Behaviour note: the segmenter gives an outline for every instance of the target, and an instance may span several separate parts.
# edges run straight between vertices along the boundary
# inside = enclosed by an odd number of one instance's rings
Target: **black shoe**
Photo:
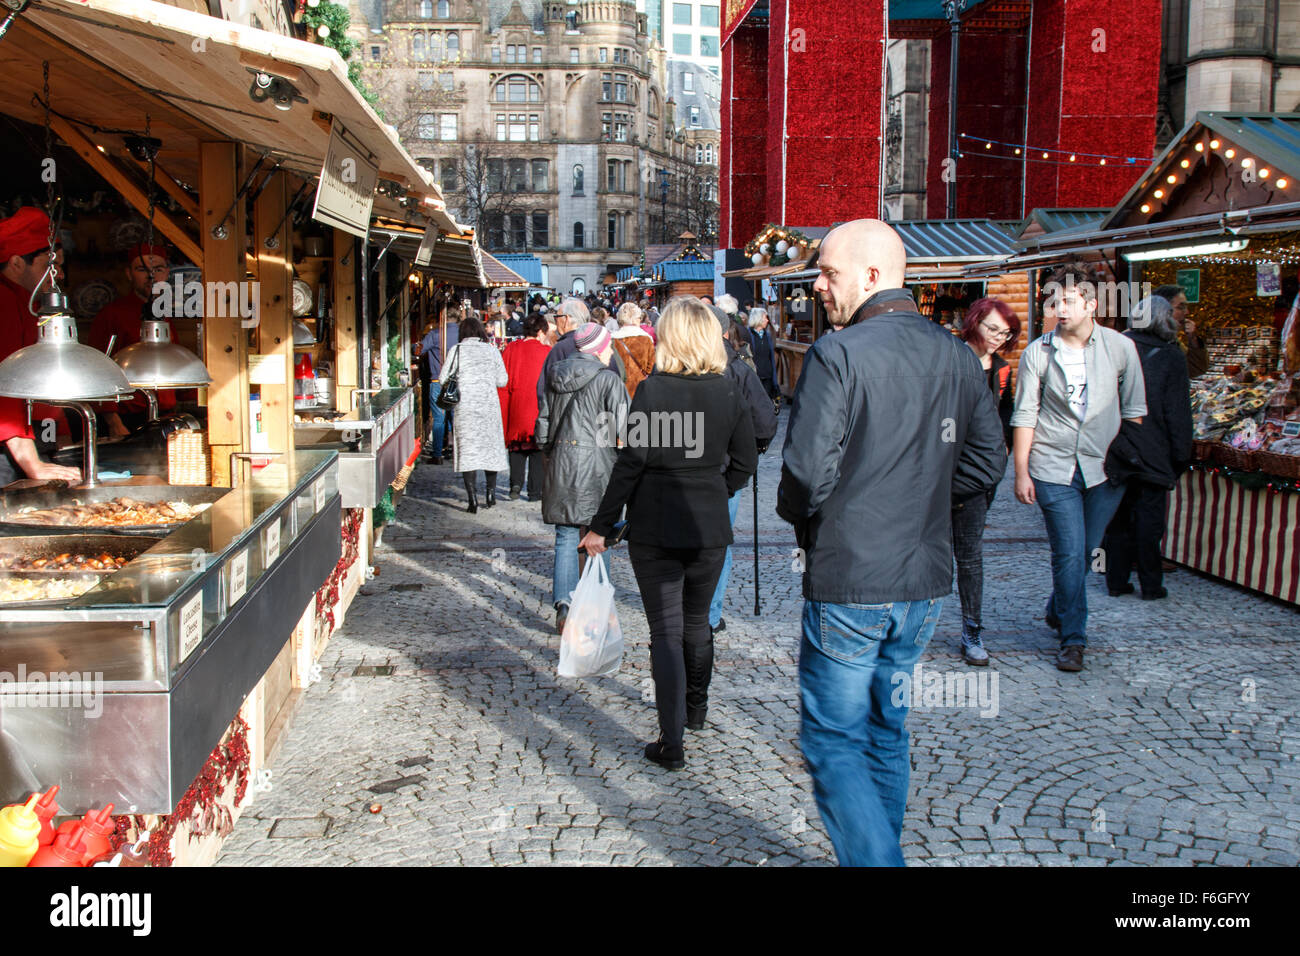
[[[662,739],[646,745],[644,752],[647,759],[658,764],[668,770],[676,771],[685,767],[684,748],[680,744],[674,747],[664,744]]]
[[[1156,600],[1166,598],[1168,593],[1164,587],[1160,587],[1152,591],[1143,591],[1141,595],[1141,600]]]
[[[692,707],[688,705],[686,712],[685,727],[690,730],[697,731],[703,730],[706,725],[707,711],[707,706]]]
[[[521,490],[520,486],[511,486],[508,496],[509,500],[518,500],[521,495]]]
[[[488,508],[492,507],[496,504],[495,487],[489,487],[485,493],[484,507]]]
[[[711,681],[714,653],[712,640],[705,644],[683,643],[683,650],[686,684],[685,694],[686,710],[686,727],[692,730],[704,730],[707,711],[708,692]]]
[[[726,629],[725,620],[720,618],[717,626],[711,629],[714,633],[718,633],[723,631]]]
[[[1079,645],[1068,645],[1060,648],[1057,653],[1055,663],[1058,670],[1069,672],[1083,671],[1083,647]]]
[[[467,512],[471,514],[477,513],[478,509],[478,502],[476,492],[473,488],[466,488],[468,503]]]
[[[424,463],[435,465],[441,465],[443,461],[442,457],[430,455],[426,454],[423,459]]]
[[[1059,631],[1061,627],[1061,622],[1059,618],[1051,609],[1051,601],[1049,600],[1044,619],[1046,624],[1053,629]]]
[[[1127,582],[1117,587],[1109,587],[1108,592],[1111,597],[1117,597],[1135,593],[1135,587],[1131,582]]]

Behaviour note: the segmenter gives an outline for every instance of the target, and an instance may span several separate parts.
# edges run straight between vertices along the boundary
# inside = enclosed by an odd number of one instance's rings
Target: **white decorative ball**
[[[330,28],[326,25],[323,24],[318,27],[317,35],[322,38],[328,38],[330,34]]]
[[[763,255],[760,253],[754,253],[751,258],[752,263],[757,266],[761,264],[763,260]]]
[[[776,245],[776,251],[779,253],[785,253],[789,247],[789,243],[784,240],[780,240]]]
[[[771,251],[771,247],[769,243],[763,243],[760,247],[761,254],[768,255]]]

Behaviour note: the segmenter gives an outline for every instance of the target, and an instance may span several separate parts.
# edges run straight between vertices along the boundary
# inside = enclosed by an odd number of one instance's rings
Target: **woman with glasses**
[[[988,666],[989,656],[982,642],[982,590],[983,586],[982,541],[987,513],[995,494],[996,487],[987,493],[952,501],[952,535],[963,621],[960,652],[967,663],[977,666]],[[961,336],[974,351],[986,373],[987,380],[1003,424],[1004,439],[1009,449],[1011,445],[1010,418],[1015,404],[1010,364],[1002,355],[1011,352],[1019,338],[1020,322],[1010,306],[997,299],[983,298],[973,303],[964,320]]]

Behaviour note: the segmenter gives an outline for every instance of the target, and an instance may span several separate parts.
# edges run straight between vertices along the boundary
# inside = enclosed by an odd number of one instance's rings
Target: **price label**
[[[180,615],[180,660],[184,660],[198,647],[202,639],[202,619],[203,615],[202,592],[198,592],[182,607]]]
[[[323,508],[327,499],[327,491],[325,478],[321,477],[314,483],[314,512],[320,512]]]
[[[243,550],[230,560],[229,604],[232,606],[242,598],[247,591],[248,567],[248,550]]]
[[[278,516],[265,530],[263,534],[263,569],[269,568],[279,556],[280,550],[280,520]]]

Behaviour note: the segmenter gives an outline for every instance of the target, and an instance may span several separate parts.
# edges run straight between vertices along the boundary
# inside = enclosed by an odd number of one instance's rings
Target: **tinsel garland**
[[[328,633],[332,633],[336,625],[334,610],[339,600],[341,583],[348,570],[356,560],[358,555],[360,530],[363,522],[363,511],[359,509],[350,509],[344,512],[341,531],[342,541],[341,557],[325,583],[316,591],[315,604],[315,613],[318,621],[323,620],[328,623]]]
[[[150,866],[168,867],[174,864],[171,846],[177,828],[186,821],[192,821],[189,837],[192,841],[214,833],[225,836],[233,830],[233,817],[229,809],[217,802],[228,785],[235,780],[234,806],[239,806],[246,796],[250,764],[250,754],[247,737],[248,724],[237,715],[231,726],[228,740],[217,745],[197,777],[170,814],[161,816],[150,832],[147,854]],[[110,843],[114,851],[120,850],[130,839],[132,832],[141,833],[148,829],[144,815],[122,815],[114,817],[115,827]]]
[[[1271,475],[1260,472],[1246,472],[1234,470],[1216,463],[1196,461],[1189,465],[1190,469],[1220,475],[1250,489],[1260,490],[1266,488],[1276,493],[1287,492],[1300,492],[1300,480]]]

